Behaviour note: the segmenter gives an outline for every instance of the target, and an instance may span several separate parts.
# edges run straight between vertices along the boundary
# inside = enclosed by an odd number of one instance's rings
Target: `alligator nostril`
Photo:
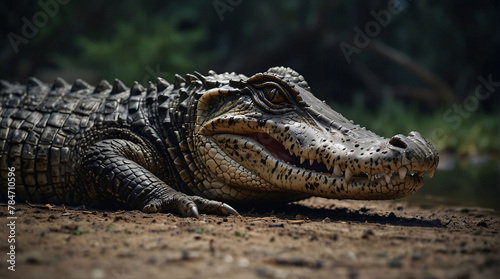
[[[404,149],[408,148],[407,147],[407,145],[399,135],[392,137],[389,142],[389,144],[394,145],[392,146],[398,147]]]

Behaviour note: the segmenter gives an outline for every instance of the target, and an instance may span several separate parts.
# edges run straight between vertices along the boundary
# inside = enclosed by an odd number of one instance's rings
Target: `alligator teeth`
[[[435,170],[433,170],[433,171],[429,173],[429,177],[432,178],[434,176]]]
[[[305,160],[305,158],[301,157],[300,158],[300,164],[303,164]]]
[[[399,175],[399,177],[402,181],[405,177],[407,172],[407,168],[405,166],[401,166],[403,167],[400,167],[398,171]]]
[[[391,178],[390,174],[385,174],[384,177],[385,175],[385,180],[387,183],[388,185],[390,182]]]
[[[309,163],[311,167],[312,166],[315,160],[313,159],[309,159]]]
[[[333,174],[336,176],[342,176],[342,172],[339,165],[335,165]]]
[[[353,175],[352,171],[348,168],[346,168],[345,173],[345,177],[346,183],[349,183],[351,180],[353,176]]]

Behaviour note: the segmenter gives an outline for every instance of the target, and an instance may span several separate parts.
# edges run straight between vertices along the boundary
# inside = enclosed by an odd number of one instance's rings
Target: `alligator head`
[[[192,116],[190,148],[198,168],[199,181],[197,188],[205,195],[229,201],[245,201],[275,199],[295,199],[307,196],[319,196],[329,198],[362,199],[390,199],[399,198],[415,192],[423,185],[423,175],[427,174],[432,177],[438,164],[438,154],[431,144],[417,132],[411,132],[408,136],[396,135],[391,138],[384,138],[353,123],[313,96],[307,83],[301,75],[289,68],[277,67],[248,78],[244,76],[229,73],[218,75],[213,72],[208,76],[197,75],[205,82],[218,85],[199,94],[193,105],[196,111]]]

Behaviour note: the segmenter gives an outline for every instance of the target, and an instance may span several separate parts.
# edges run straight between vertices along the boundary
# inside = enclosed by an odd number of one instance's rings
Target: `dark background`
[[[475,205],[499,208],[498,181],[499,120],[500,62],[499,2],[488,0],[467,1],[397,0],[262,1],[256,0],[111,1],[77,0],[0,1],[0,79],[24,82],[32,75],[50,84],[59,75],[71,83],[79,77],[94,85],[101,79],[113,80],[118,77],[130,86],[135,79],[144,84],[160,75],[172,82],[174,74],[184,74],[195,71],[205,73],[210,69],[220,72],[237,72],[249,76],[275,66],[288,66],[302,74],[309,83],[314,94],[350,119],[385,137],[417,130],[429,140],[440,152],[440,165],[434,179],[426,179],[426,186],[408,199],[417,203]],[[489,91],[481,91],[484,97],[479,98],[475,92],[482,79],[494,81]],[[395,12],[390,10],[391,5],[400,8]],[[346,56],[342,48],[353,53]]]
[[[434,1],[427,0],[363,1],[265,1],[233,0],[198,1],[93,1],[43,0],[38,1],[3,1],[0,13],[0,29],[2,37],[0,48],[0,78],[24,83],[30,75],[49,82],[59,75],[71,82],[79,77],[95,84],[102,78],[112,80],[117,77],[130,85],[135,79],[143,84],[159,75],[171,81],[175,73],[184,74],[195,70],[205,74],[210,68],[217,72],[234,71],[249,76],[273,66],[289,66],[303,75],[311,86],[313,93],[356,121],[385,135],[419,129],[440,149],[474,151],[474,145],[481,151],[498,151],[498,91],[478,103],[478,107],[466,114],[452,113],[462,118],[458,129],[451,127],[458,123],[443,120],[445,111],[463,106],[467,96],[473,96],[479,76],[499,82],[499,50],[500,42],[498,1],[485,0],[457,2],[452,0]],[[478,143],[479,138],[468,138],[473,125],[479,125],[478,137],[489,137],[488,143]],[[356,45],[357,27],[369,40],[366,45]],[[359,48],[347,58],[341,49],[342,44]],[[435,127],[445,130],[446,139],[432,139]],[[387,5],[397,5],[401,12],[391,14]],[[379,123],[403,118],[400,124]],[[375,14],[386,20],[378,23]],[[391,125],[396,131],[384,127]]]

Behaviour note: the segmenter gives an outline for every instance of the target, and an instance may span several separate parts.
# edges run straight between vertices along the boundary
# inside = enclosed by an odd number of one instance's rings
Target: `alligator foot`
[[[149,147],[139,139],[133,138],[138,143],[127,140],[117,139],[99,141],[88,148],[82,161],[81,177],[85,184],[90,185],[103,196],[108,195],[126,204],[132,208],[141,210],[148,213],[165,213],[169,212],[199,218],[199,213],[204,213],[226,215],[239,215],[236,210],[224,203],[196,196],[191,196],[175,190],[149,170],[159,168],[154,164],[156,156],[153,149],[148,149]]]
[[[142,211],[146,213],[175,212],[179,212],[182,216],[199,218],[199,212],[208,214],[231,215],[240,215],[237,211],[228,204],[196,196],[190,196],[180,193],[171,197],[167,197],[162,199],[153,199],[148,204],[143,207]]]

